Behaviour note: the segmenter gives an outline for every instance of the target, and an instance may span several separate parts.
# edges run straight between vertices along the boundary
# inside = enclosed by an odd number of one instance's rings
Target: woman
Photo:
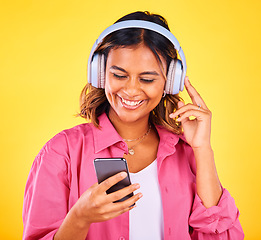
[[[186,77],[185,87],[193,103],[185,105],[177,94],[165,94],[164,90],[171,61],[177,58],[177,54],[171,42],[163,36],[153,31],[140,28],[129,28],[116,31],[105,37],[94,51],[104,57],[105,79],[105,88],[95,88],[89,82],[82,92],[81,116],[92,122],[59,133],[45,145],[36,158],[32,167],[26,187],[23,215],[24,221],[24,239],[87,239],[91,240],[110,239],[243,239],[244,235],[238,219],[239,213],[232,198],[226,189],[222,188],[215,168],[214,157],[210,142],[211,113],[201,97]],[[101,157],[125,157],[131,175],[132,185],[110,194],[106,194],[106,190],[126,177],[126,173],[119,173],[99,184],[98,185],[92,160]],[[136,20],[143,20],[156,23],[168,29],[167,22],[163,17],[145,12],[136,12],[125,16],[117,21]],[[133,192],[134,196],[122,202],[114,202]],[[190,120],[189,116],[195,116],[194,120]]]

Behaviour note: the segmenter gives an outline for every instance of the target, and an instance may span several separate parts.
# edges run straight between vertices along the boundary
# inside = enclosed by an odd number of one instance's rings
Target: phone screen
[[[127,186],[131,185],[128,168],[126,159],[122,158],[97,158],[94,160],[94,164],[98,181],[98,184],[102,182],[106,179],[120,172],[126,171],[125,172],[127,173],[127,177],[122,180],[114,185],[105,192],[108,194],[117,191]],[[122,201],[123,201],[133,196],[133,193],[132,193],[117,201],[115,202]]]

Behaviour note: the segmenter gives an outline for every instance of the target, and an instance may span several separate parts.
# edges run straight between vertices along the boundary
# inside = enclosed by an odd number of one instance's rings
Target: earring
[[[162,97],[163,99],[166,95],[166,91],[164,90]]]

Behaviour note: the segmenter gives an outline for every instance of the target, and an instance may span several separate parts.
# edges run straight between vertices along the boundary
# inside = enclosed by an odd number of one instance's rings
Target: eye
[[[118,79],[122,79],[127,77],[128,76],[122,75],[118,75],[114,73],[113,72],[113,76]]]
[[[145,83],[150,83],[154,81],[156,79],[146,79],[142,78],[139,80]]]

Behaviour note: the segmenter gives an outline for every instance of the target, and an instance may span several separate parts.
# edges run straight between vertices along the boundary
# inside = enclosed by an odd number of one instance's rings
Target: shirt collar
[[[94,144],[95,152],[96,153],[118,142],[123,142],[123,140],[114,127],[107,116],[106,113],[104,113],[98,117],[100,128],[101,129],[97,128],[93,125]]]
[[[95,153],[96,153],[102,150],[119,142],[123,142],[124,146],[122,145],[127,151],[127,146],[110,121],[106,113],[104,113],[98,117],[100,128],[101,129],[97,128],[93,125],[94,142]],[[175,151],[175,147],[176,145],[179,141],[181,139],[186,142],[184,135],[178,135],[171,132],[159,125],[155,125],[160,138],[160,144],[159,149],[163,150],[164,153],[174,153]]]
[[[156,124],[156,128],[160,138],[160,140],[162,143],[166,143],[168,140],[172,140],[173,145],[176,145],[178,142],[180,138],[180,135],[175,134],[169,131],[165,128],[163,126],[157,125]]]
[[[173,133],[164,128],[164,127],[157,125],[156,128],[159,135],[160,139],[158,150],[158,157],[163,156],[161,157],[173,154],[176,150],[176,148],[175,147],[179,140],[179,135]]]

